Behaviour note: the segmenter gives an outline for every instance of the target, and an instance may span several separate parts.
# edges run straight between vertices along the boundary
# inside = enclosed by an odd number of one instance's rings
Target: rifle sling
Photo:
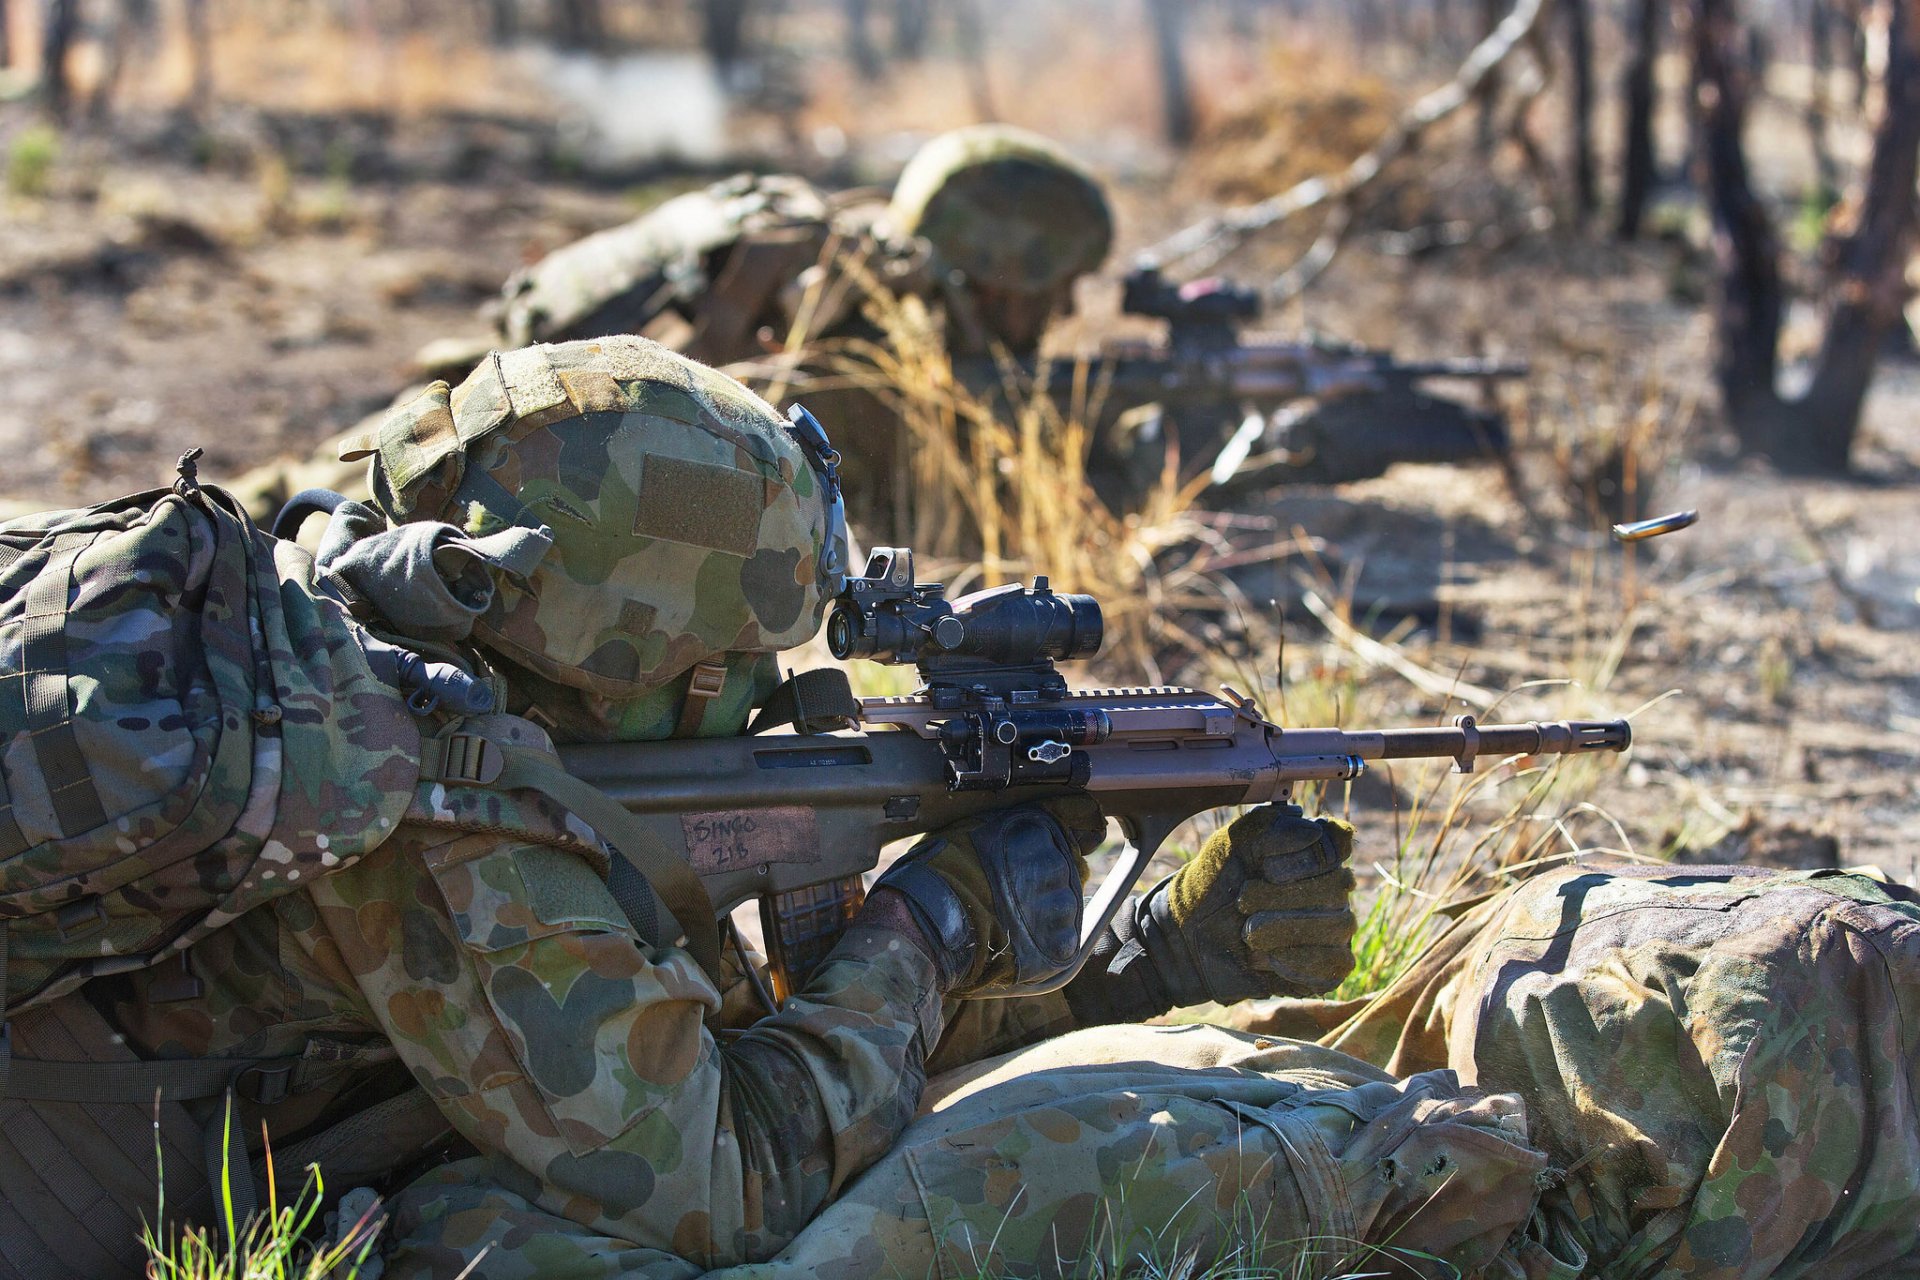
[[[838,668],[816,668],[795,673],[778,686],[746,730],[749,735],[757,735],[771,729],[790,725],[800,734],[814,734],[853,727],[861,714],[860,703],[852,692],[846,671]]]
[[[640,873],[636,881],[627,881],[619,872],[610,877],[618,899],[623,892],[631,899],[647,889],[663,909],[658,922],[675,921],[685,937],[678,940],[717,985],[721,986],[719,933],[713,903],[699,877],[635,816],[605,793],[567,772],[551,754],[533,748],[502,746],[503,767],[491,784],[504,789],[532,789],[547,795],[588,824]],[[620,901],[631,918],[649,908]],[[669,929],[661,929],[648,943],[667,942]]]

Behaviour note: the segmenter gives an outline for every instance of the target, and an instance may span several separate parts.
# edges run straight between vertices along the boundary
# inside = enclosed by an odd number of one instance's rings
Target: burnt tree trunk
[[[41,92],[48,110],[56,120],[65,120],[71,100],[71,82],[69,76],[68,57],[78,24],[77,0],[45,0],[41,54]]]
[[[1567,27],[1567,53],[1569,65],[1569,162],[1572,180],[1576,223],[1585,224],[1597,210],[1598,200],[1592,134],[1592,120],[1594,105],[1594,63],[1592,43],[1592,13],[1590,0],[1560,0]]]
[[[1695,0],[1691,34],[1696,122],[1696,163],[1713,212],[1715,252],[1720,276],[1714,355],[1715,374],[1729,416],[1736,424],[1769,415],[1776,399],[1777,339],[1784,308],[1777,233],[1749,180],[1743,143],[1749,88],[1746,53],[1735,0]]]
[[[1833,301],[1812,382],[1798,404],[1801,431],[1824,466],[1844,469],[1877,360],[1889,335],[1904,321],[1903,308],[1909,296],[1904,270],[1913,251],[1917,219],[1916,180],[1920,178],[1920,0],[1893,0],[1883,100],[1857,217],[1830,241]]]
[[[1194,112],[1186,66],[1184,45],[1186,0],[1147,0],[1153,29],[1162,95],[1164,130],[1168,142],[1177,147],[1186,147],[1193,141],[1195,128]]]
[[[1623,121],[1622,174],[1616,232],[1620,239],[1630,241],[1638,238],[1655,179],[1656,160],[1654,125],[1656,100],[1655,67],[1659,49],[1660,24],[1664,16],[1661,0],[1632,0],[1633,19],[1630,50],[1622,78]]]
[[[1890,14],[1885,88],[1865,184],[1854,215],[1826,246],[1833,268],[1826,328],[1807,392],[1790,402],[1777,392],[1777,345],[1784,305],[1778,234],[1750,184],[1740,139],[1751,81],[1734,0],[1695,0],[1692,38],[1699,145],[1705,187],[1713,210],[1721,286],[1716,312],[1715,374],[1730,423],[1745,452],[1764,457],[1783,470],[1830,473],[1845,470],[1878,357],[1908,295],[1904,277],[1917,219],[1915,184],[1920,171],[1920,0],[1894,0]]]

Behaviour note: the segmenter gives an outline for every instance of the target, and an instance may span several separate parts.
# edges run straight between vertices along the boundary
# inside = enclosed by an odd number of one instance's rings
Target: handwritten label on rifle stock
[[[817,818],[812,809],[798,806],[777,808],[682,814],[682,825],[689,861],[696,874],[706,875],[746,870],[777,863],[810,864],[820,860]]]

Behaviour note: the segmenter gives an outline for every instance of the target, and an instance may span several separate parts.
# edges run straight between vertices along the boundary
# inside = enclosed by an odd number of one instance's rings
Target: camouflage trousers
[[[1547,1160],[1527,1144],[1525,1111],[1515,1098],[1464,1091],[1444,1069],[1399,1081],[1333,1050],[1199,1026],[1160,1028],[1126,1026],[1083,1031],[931,1081],[926,1111],[887,1156],[854,1183],[774,1260],[708,1274],[730,1280],[778,1280],[785,1277],[1065,1277],[1125,1262],[1231,1259],[1238,1265],[1301,1274],[1572,1276],[1533,1246],[1516,1254],[1508,1245],[1532,1215]],[[484,1252],[477,1275],[533,1280],[698,1274],[687,1263],[582,1232],[503,1187],[475,1185],[483,1170],[453,1167],[406,1193],[396,1207],[401,1255],[389,1275],[448,1275]]]
[[[1530,1115],[1530,1138],[1566,1171],[1543,1197],[1537,1233],[1610,1280],[1892,1280],[1920,1275],[1920,910],[1912,893],[1855,874],[1762,872],[1753,868],[1572,867],[1539,876],[1455,921],[1413,968],[1373,1000],[1349,1005],[1289,1001],[1235,1021],[1261,1033],[1323,1037],[1322,1041],[1403,1075],[1449,1066],[1481,1089],[1518,1094]]]

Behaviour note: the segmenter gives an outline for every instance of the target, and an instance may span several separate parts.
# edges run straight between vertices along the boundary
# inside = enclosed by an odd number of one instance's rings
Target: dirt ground
[[[1586,714],[1641,712],[1635,750],[1597,797],[1640,851],[1709,844],[1737,827],[1731,851],[1802,844],[1795,831],[1831,836],[1841,860],[1920,878],[1920,365],[1888,360],[1870,404],[1858,476],[1842,482],[1783,478],[1727,461],[1710,413],[1706,331],[1696,303],[1709,277],[1683,205],[1667,220],[1680,234],[1632,248],[1528,222],[1525,202],[1486,203],[1442,192],[1392,195],[1399,223],[1466,218],[1513,229],[1455,250],[1410,255],[1404,237],[1365,232],[1304,301],[1271,321],[1276,329],[1313,327],[1413,356],[1481,354],[1527,358],[1534,374],[1504,398],[1519,444],[1513,469],[1403,466],[1356,486],[1275,490],[1244,513],[1271,533],[1298,528],[1323,542],[1326,571],[1350,589],[1352,616],[1382,631],[1412,616],[1399,650],[1418,666],[1496,690],[1543,678],[1577,679]],[[46,192],[0,203],[0,495],[11,508],[79,504],[166,482],[181,449],[203,446],[206,470],[221,475],[310,446],[382,405],[408,382],[408,356],[431,338],[481,331],[474,310],[512,269],[587,231],[623,220],[693,174],[639,190],[565,181],[506,162],[521,135],[423,119],[397,125],[381,142],[392,154],[451,157],[326,175],[184,161],[95,141],[68,150]],[[1207,178],[1125,150],[1117,177],[1124,239],[1114,262],[1203,207]],[[1601,532],[1610,516],[1698,509],[1698,526],[1627,555]],[[1252,599],[1286,609],[1290,632],[1319,640],[1290,572],[1249,572],[1240,583]],[[1383,674],[1380,704],[1411,717],[1437,714],[1439,701]],[[1116,288],[1112,279],[1091,283],[1074,341],[1099,332]],[[1275,248],[1229,264],[1252,275],[1285,259]],[[0,143],[19,135],[19,118],[0,114]],[[1523,693],[1506,713],[1545,704]]]

